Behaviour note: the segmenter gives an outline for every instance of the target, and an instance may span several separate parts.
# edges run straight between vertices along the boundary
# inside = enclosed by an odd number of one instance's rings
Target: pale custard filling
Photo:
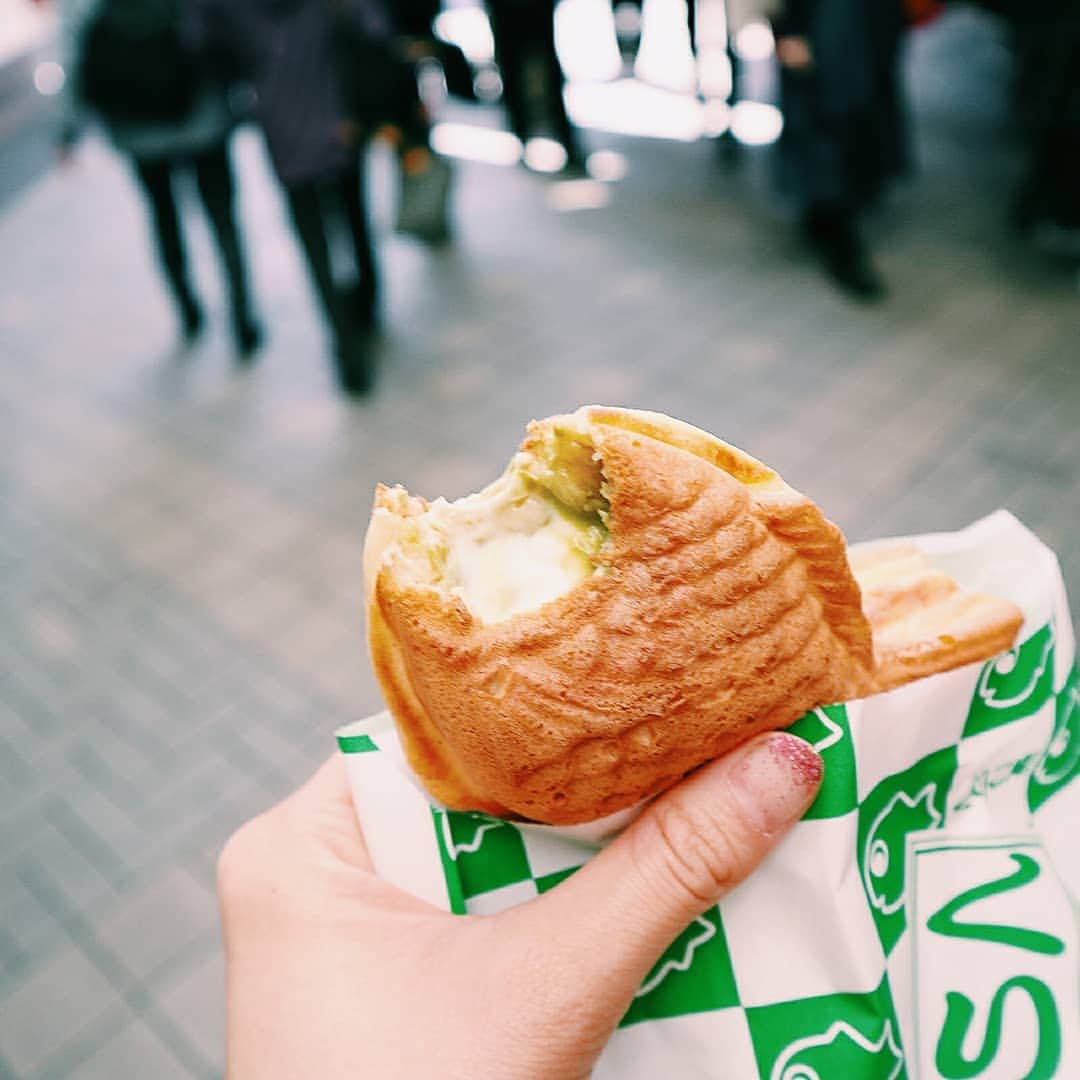
[[[472,499],[438,508],[446,524],[445,577],[452,593],[459,596],[472,614],[485,623],[497,622],[519,613],[534,610],[565,594],[597,571],[594,560],[605,537],[602,525],[568,511],[552,498],[520,489],[498,494],[493,498],[485,493],[472,497],[486,506],[468,505]]]
[[[582,468],[585,447],[574,447],[569,454],[560,439],[559,447],[546,447],[543,457],[518,454],[502,477],[482,491],[452,502],[437,498],[422,514],[401,517],[384,508],[376,512],[369,530],[365,560],[369,589],[384,560],[390,560],[393,572],[413,584],[430,587],[461,600],[473,617],[489,625],[544,606],[605,569],[601,552],[607,539],[606,502],[600,493],[599,467]]]

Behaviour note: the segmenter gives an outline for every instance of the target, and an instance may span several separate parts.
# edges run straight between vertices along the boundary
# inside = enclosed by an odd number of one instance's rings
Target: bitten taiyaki
[[[786,726],[815,705],[858,697],[875,690],[873,641],[841,533],[811,502],[762,463],[711,435],[661,414],[587,406],[572,414],[534,422],[503,476],[482,491],[454,502],[414,498],[400,488],[379,488],[365,546],[370,645],[374,666],[412,767],[431,793],[447,806],[558,824],[589,821],[640,801],[757,732]]]
[[[478,493],[453,502],[415,498],[401,488],[378,487],[364,554],[370,649],[375,670],[413,769],[432,795],[449,807],[562,825],[588,821],[630,806],[670,786],[695,767],[761,731],[785,727],[814,706],[865,696],[1008,649],[1023,617],[1012,604],[964,591],[910,551],[860,555],[866,605],[841,532],[816,506],[760,461],[704,431],[657,413],[594,406],[535,422],[501,478]]]

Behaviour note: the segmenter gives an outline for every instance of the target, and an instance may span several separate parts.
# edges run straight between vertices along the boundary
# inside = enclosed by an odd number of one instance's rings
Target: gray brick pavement
[[[462,495],[494,477],[529,419],[593,400],[661,409],[703,425],[765,459],[818,500],[853,538],[957,526],[1007,504],[1059,551],[1073,595],[1078,595],[1080,304],[1069,278],[1009,237],[1001,226],[1007,182],[1014,170],[995,93],[1006,83],[987,23],[961,10],[914,43],[922,173],[873,223],[893,297],[880,309],[854,308],[830,291],[798,248],[768,190],[762,154],[722,174],[708,145],[590,137],[626,155],[628,171],[605,208],[564,214],[551,208],[552,183],[514,170],[466,164],[458,182],[459,244],[441,255],[384,234],[386,308],[379,392],[371,402],[348,405],[333,394],[316,314],[257,140],[240,137],[241,204],[271,344],[251,372],[233,367],[222,330],[216,266],[202,225],[193,230],[192,255],[216,325],[190,354],[178,353],[128,177],[103,147],[92,144],[72,172],[46,177],[0,216],[0,751],[0,1077],[216,1076],[222,1063],[221,965],[213,891],[213,860],[230,830],[297,784],[330,749],[333,727],[377,707],[377,693],[363,654],[359,545],[375,481],[402,482],[422,494]],[[385,162],[376,166],[379,220],[387,221]]]

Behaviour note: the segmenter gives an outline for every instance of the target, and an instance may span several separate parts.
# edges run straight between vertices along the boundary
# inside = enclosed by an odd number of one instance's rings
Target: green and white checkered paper
[[[1056,558],[1008,513],[999,512],[960,532],[914,538],[934,563],[966,585],[1014,600],[1026,613],[1017,648],[993,660],[927,679],[869,699],[815,709],[791,728],[814,745],[826,762],[825,785],[802,821],[753,877],[685,930],[650,972],[600,1060],[597,1078],[761,1078],[765,1080],[892,1080],[926,1078],[1009,1080],[1080,1077],[1080,699],[1071,621]],[[452,912],[487,914],[524,902],[559,884],[632,817],[632,812],[569,829],[515,823],[444,809],[432,801],[409,771],[386,713],[339,731],[359,816],[376,869],[384,878]]]

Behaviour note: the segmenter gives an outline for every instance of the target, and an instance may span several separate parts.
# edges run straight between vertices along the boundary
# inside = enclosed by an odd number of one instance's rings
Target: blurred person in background
[[[780,0],[771,6],[780,72],[781,103],[785,124],[779,150],[782,185],[797,198],[804,237],[831,279],[850,295],[867,301],[883,298],[886,286],[870,259],[859,225],[859,217],[881,195],[889,180],[904,172],[907,162],[906,122],[899,66],[900,48],[906,20],[904,0]]]
[[[347,33],[339,44],[339,62],[344,73],[346,101],[351,114],[369,132],[376,132],[397,149],[399,182],[394,229],[432,245],[445,244],[451,237],[448,202],[453,173],[450,164],[431,147],[431,116],[419,92],[419,67],[427,60],[442,68],[447,89],[474,100],[471,69],[460,49],[436,38],[432,24],[441,7],[439,0],[386,0],[392,24],[392,38],[386,43],[366,43]]]
[[[524,145],[534,136],[549,135],[562,146],[566,153],[565,167],[571,171],[583,171],[585,161],[578,136],[568,117],[563,97],[565,78],[556,50],[554,20],[555,0],[485,0],[495,45],[495,56],[503,85],[502,95],[511,128]]]
[[[1015,89],[1020,134],[1025,150],[1024,174],[1013,203],[1014,220],[1019,227],[1046,226],[1080,233],[1080,5],[1074,0],[1018,0],[1012,3],[998,5],[1011,22],[1017,57]]]
[[[252,313],[246,266],[234,206],[234,182],[228,147],[233,121],[224,89],[214,80],[199,45],[198,17],[185,0],[59,0],[67,83],[59,140],[62,159],[69,158],[87,112],[99,118],[116,149],[128,159],[148,203],[159,261],[178,313],[184,340],[191,343],[204,328],[205,314],[192,286],[180,224],[175,185],[180,175],[192,172],[215,239],[228,286],[234,344],[241,360],[251,358],[262,342],[262,332]]]
[[[643,26],[644,0],[612,0],[611,6],[618,46],[623,57],[632,67],[640,47]],[[697,57],[697,7],[699,0],[686,0],[686,19],[691,53]],[[729,16],[725,23],[730,27],[731,21]],[[727,0],[719,0],[723,5]]]
[[[385,70],[379,61],[392,36],[389,18],[378,0],[200,0],[210,48],[233,78],[249,83],[256,95],[255,117],[263,130],[272,165],[284,191],[291,220],[332,336],[336,371],[341,388],[350,395],[365,395],[372,387],[373,373],[367,336],[376,323],[379,274],[367,213],[364,168],[368,129],[351,99],[358,92],[352,76],[368,81],[373,67]],[[331,253],[340,235],[347,236],[352,266],[344,281],[337,280]]]

